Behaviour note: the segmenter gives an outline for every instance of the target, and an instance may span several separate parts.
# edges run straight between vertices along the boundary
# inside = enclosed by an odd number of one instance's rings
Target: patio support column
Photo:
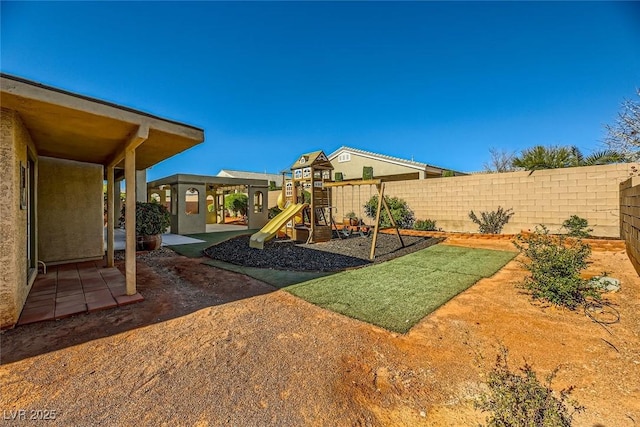
[[[136,167],[135,152],[138,146],[148,139],[149,131],[149,127],[148,123],[141,123],[134,131],[125,143],[123,150],[116,154],[112,160],[108,164],[108,168],[114,167],[123,160],[125,165],[126,195],[125,226],[126,236],[125,257],[126,295],[133,295],[137,292],[136,289],[136,222],[135,218],[136,206]]]
[[[113,267],[114,263],[114,239],[115,217],[114,213],[115,209],[114,202],[114,189],[115,185],[114,178],[114,166],[107,166],[107,267]]]
[[[125,218],[126,230],[125,268],[126,272],[125,278],[126,280],[126,295],[134,295],[136,292],[136,200],[136,181],[135,158],[135,149],[126,148],[125,153],[125,170],[126,192]]]

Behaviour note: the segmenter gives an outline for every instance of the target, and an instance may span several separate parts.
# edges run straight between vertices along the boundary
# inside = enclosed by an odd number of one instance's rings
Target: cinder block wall
[[[620,230],[621,238],[625,240],[627,253],[637,272],[640,274],[640,177],[633,177],[620,184]]]
[[[610,165],[492,174],[483,174],[422,180],[391,182],[386,183],[385,195],[399,197],[406,200],[418,219],[433,219],[444,231],[465,232],[477,232],[478,228],[468,217],[469,212],[493,211],[500,206],[513,209],[515,214],[504,228],[503,233],[517,233],[524,229],[532,229],[539,224],[545,224],[553,232],[561,232],[562,222],[574,214],[588,220],[594,236],[620,237],[620,213],[619,184],[629,178],[633,166],[638,167],[638,163]],[[358,195],[357,186],[354,194],[347,187],[344,197],[340,196],[342,189],[334,192],[333,200],[337,210],[336,217],[341,218],[347,211],[354,210],[352,206]],[[372,195],[372,190],[365,187],[360,191]],[[360,204],[365,203],[367,199],[363,197]]]

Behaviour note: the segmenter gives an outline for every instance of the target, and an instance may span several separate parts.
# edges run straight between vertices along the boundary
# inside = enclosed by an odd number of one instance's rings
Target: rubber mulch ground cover
[[[268,268],[282,270],[307,271],[336,271],[368,265],[372,263],[369,259],[372,237],[351,237],[342,240],[336,239],[326,242],[308,245],[304,244],[297,244],[289,240],[280,241],[274,240],[267,242],[262,250],[250,248],[249,243],[250,236],[239,236],[207,248],[204,252],[210,258],[237,265],[259,268]],[[402,237],[406,247],[401,246],[397,236],[393,235],[380,234],[377,241],[375,263],[381,262],[423,249],[438,243],[442,239],[406,236]]]
[[[424,317],[483,278],[491,276],[518,254],[514,252],[437,245],[387,262],[356,270],[349,271],[291,286],[285,290],[318,306],[401,333],[406,333]]]
[[[237,230],[232,231],[228,231],[204,233],[188,234],[187,237],[191,237],[197,239],[204,240],[204,242],[178,245],[167,246],[179,254],[191,258],[198,258],[203,256],[203,250],[212,245],[228,239],[241,235],[253,234],[256,230]]]

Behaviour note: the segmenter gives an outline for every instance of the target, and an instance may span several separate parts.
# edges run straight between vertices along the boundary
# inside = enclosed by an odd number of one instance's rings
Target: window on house
[[[351,160],[351,156],[350,153],[341,153],[338,157],[338,162],[340,163],[344,162],[348,162]]]

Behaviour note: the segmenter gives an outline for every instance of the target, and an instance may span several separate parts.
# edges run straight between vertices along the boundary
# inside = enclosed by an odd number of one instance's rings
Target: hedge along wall
[[[493,211],[499,206],[513,209],[515,214],[504,228],[502,233],[517,233],[524,229],[532,229],[539,224],[544,224],[553,232],[561,232],[561,224],[572,215],[577,215],[588,220],[594,236],[620,237],[620,209],[619,184],[627,179],[638,164],[624,164],[491,174],[478,174],[466,176],[392,182],[386,183],[385,195],[403,198],[415,213],[416,219],[433,219],[444,231],[465,232],[478,232],[478,227],[467,216],[472,209],[478,216],[481,211]],[[344,202],[335,192],[333,199],[339,213],[350,210],[351,199]]]
[[[633,177],[620,184],[620,230],[621,238],[625,240],[626,247],[628,255],[637,272],[640,274],[640,177]]]

